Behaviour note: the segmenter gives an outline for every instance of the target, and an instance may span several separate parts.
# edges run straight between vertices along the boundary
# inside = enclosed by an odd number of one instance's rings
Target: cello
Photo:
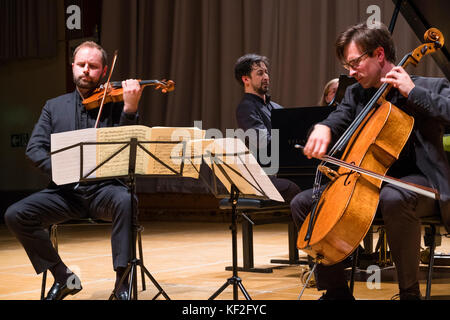
[[[389,168],[398,158],[412,131],[415,119],[385,99],[392,85],[385,83],[378,90],[331,150],[329,155],[324,157],[316,175],[314,204],[311,212],[303,223],[298,236],[297,247],[316,259],[316,264],[333,265],[345,259],[356,249],[371,227],[378,206],[380,189],[383,181],[394,183],[438,200],[439,194],[434,190],[415,185],[411,186],[396,179],[392,180],[385,175]],[[441,32],[434,28],[430,28],[424,35],[425,43],[417,48],[402,59],[398,66],[405,67],[410,64],[417,65],[424,56],[434,52],[443,46],[444,38]],[[323,192],[319,195],[316,190],[320,182],[322,172],[331,180]],[[325,166],[326,161],[340,166],[337,172],[330,169]],[[346,147],[340,160],[333,157],[337,152],[342,151]]]

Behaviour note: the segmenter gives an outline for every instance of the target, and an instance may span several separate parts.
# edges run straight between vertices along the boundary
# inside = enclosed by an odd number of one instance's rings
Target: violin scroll
[[[155,90],[161,90],[161,92],[166,93],[173,91],[175,89],[175,85],[174,81],[170,80],[166,81],[167,80],[161,80],[163,81],[158,81],[158,82],[155,86]]]

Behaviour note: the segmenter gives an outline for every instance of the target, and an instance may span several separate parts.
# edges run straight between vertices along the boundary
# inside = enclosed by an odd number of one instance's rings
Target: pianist
[[[249,147],[253,152],[257,151],[255,156],[263,167],[266,163],[261,163],[261,151],[266,150],[278,153],[278,149],[271,146],[272,139],[271,114],[271,110],[283,108],[278,104],[273,102],[268,94],[270,82],[268,69],[269,65],[268,58],[266,57],[254,54],[246,54],[238,59],[235,65],[235,77],[239,84],[243,86],[244,90],[244,95],[236,110],[236,117],[239,128],[247,132],[256,131],[256,144],[248,141]],[[288,204],[293,197],[301,191],[297,185],[289,180],[277,178],[270,174],[269,176],[273,183]],[[270,159],[278,155],[270,153]]]

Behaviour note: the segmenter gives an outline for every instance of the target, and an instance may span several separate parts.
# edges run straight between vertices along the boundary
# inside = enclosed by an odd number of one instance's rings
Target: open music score
[[[199,178],[201,164],[205,162],[230,193],[232,184],[238,187],[242,195],[254,196],[284,202],[283,198],[242,140],[234,138],[216,139],[204,139],[206,131],[193,127],[148,127],[140,125],[134,125],[99,129],[93,128],[54,134],[51,135],[51,142],[52,180],[59,185],[79,182],[82,178],[91,179],[126,176],[129,172],[130,142],[131,138],[136,138],[139,146],[136,150],[136,158],[135,175],[164,176],[178,174],[183,177]]]
[[[235,138],[222,138],[220,139],[214,139],[192,140],[187,142],[187,150],[190,150],[185,158],[184,163],[188,164],[195,161],[195,166],[199,165],[201,158],[210,167],[213,173],[225,187],[230,194],[232,191],[232,183],[238,188],[240,193],[244,196],[265,198],[276,201],[283,202],[285,201],[259,164],[254,156],[248,149],[242,140]]]
[[[87,175],[95,168],[114,154],[118,152],[111,160],[106,162],[86,178],[102,178],[127,175],[129,168],[129,148],[124,148],[125,143],[129,142],[131,138],[137,138],[150,153],[157,156],[161,162],[157,161],[141,148],[137,148],[135,173],[139,175],[161,175],[174,174],[171,170],[163,165],[162,162],[174,170],[178,170],[180,166],[180,160],[183,156],[183,145],[179,142],[194,139],[203,139],[206,131],[193,127],[148,127],[140,125],[125,126],[104,128],[92,128],[54,134],[51,135],[51,152],[60,151],[51,155],[52,167],[52,180],[59,185],[77,182],[80,180],[80,146],[74,146],[80,143],[100,143],[95,145],[83,145],[83,175]],[[198,170],[191,165],[185,164],[183,171],[183,177],[198,178]]]

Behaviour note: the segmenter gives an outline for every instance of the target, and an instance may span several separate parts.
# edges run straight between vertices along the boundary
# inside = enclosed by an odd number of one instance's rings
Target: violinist
[[[47,229],[50,225],[71,219],[90,218],[112,221],[113,225],[111,237],[113,266],[118,284],[129,262],[131,233],[130,218],[132,207],[128,188],[118,180],[109,180],[100,182],[73,184],[58,186],[52,182],[42,191],[35,193],[12,205],[6,210],[5,221],[8,227],[22,244],[37,274],[49,269],[54,278],[54,282],[46,296],[46,300],[60,300],[77,293],[82,289],[80,279],[63,262],[51,243]],[[100,109],[86,110],[81,101],[86,98],[97,88],[107,72],[107,55],[104,49],[94,42],[84,42],[75,49],[73,56],[72,69],[76,90],[72,92],[47,101],[33,131],[26,150],[26,156],[51,179],[50,134],[94,127]],[[122,83],[123,91],[123,102],[118,102],[105,104],[98,123],[100,127],[122,126],[138,124],[138,105],[142,90],[137,80],[127,80]],[[116,291],[116,299],[128,299],[128,284],[126,280]]]
[[[374,28],[362,23],[351,27],[339,35],[336,42],[336,50],[337,56],[349,73],[358,82],[348,88],[342,101],[327,119],[315,125],[304,148],[304,153],[308,158],[324,156],[329,148],[342,134],[372,97],[377,89],[385,83],[391,84],[392,88],[385,99],[390,102],[414,118],[415,123],[411,134],[398,159],[390,168],[386,175],[419,185],[437,189],[440,194],[440,200],[435,200],[391,184],[383,184],[380,193],[377,214],[383,218],[394,263],[397,271],[400,300],[421,300],[419,285],[419,261],[421,234],[420,217],[439,215],[448,231],[450,226],[450,170],[443,147],[442,138],[444,127],[450,124],[450,85],[446,79],[411,76],[401,67],[395,65],[396,55],[395,47],[390,33],[384,25],[380,24]],[[333,265],[317,265],[315,276],[318,290],[327,290],[320,299],[327,300],[354,300],[348,287],[344,271],[346,260]],[[313,205],[311,188],[296,196],[291,203],[293,218],[299,229]]]

